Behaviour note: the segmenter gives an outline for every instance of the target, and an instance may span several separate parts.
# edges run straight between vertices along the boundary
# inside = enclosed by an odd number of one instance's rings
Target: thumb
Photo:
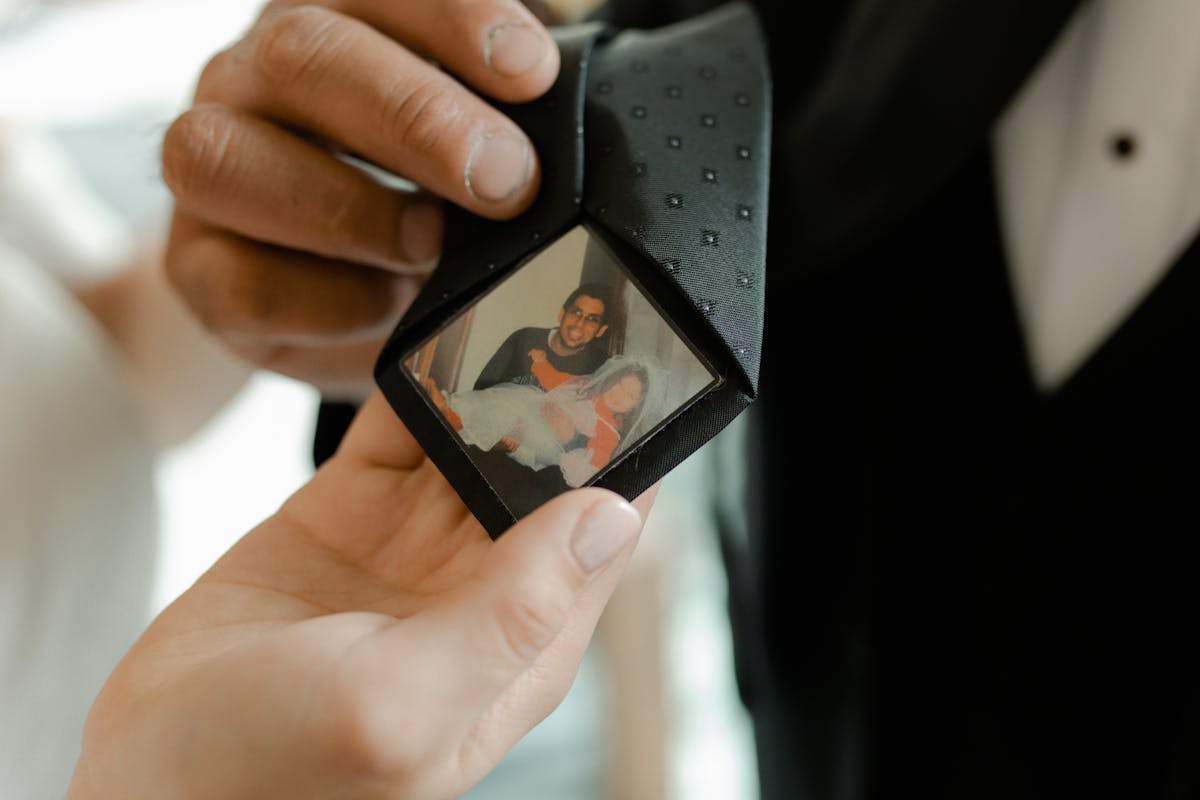
[[[569,673],[561,677],[565,692],[601,611],[613,590],[643,525],[642,517],[634,507],[608,490],[592,488],[564,493],[517,523],[496,542],[477,575],[477,580],[466,585],[448,611],[453,618],[445,621],[446,629],[462,631],[463,663],[471,670],[462,687],[480,703],[488,705],[567,631],[572,637],[562,661]]]

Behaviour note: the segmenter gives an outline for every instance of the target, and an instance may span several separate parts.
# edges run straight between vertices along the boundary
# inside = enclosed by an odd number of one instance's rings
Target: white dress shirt
[[[1200,229],[1200,8],[1197,0],[1096,0],[1084,4],[996,126],[993,138],[1002,226],[1017,303],[1034,377],[1042,390],[1051,391],[1069,377],[1121,323],[1156,284]]]

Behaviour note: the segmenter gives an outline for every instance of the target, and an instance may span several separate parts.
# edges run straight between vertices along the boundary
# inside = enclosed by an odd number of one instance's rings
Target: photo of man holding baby
[[[568,489],[588,484],[633,445],[715,382],[712,374],[613,257],[578,227],[533,258],[405,359],[405,365],[484,477],[517,517]],[[541,319],[555,321],[554,327],[529,323]]]

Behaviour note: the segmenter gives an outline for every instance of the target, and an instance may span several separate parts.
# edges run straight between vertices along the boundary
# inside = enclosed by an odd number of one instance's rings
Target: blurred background
[[[468,795],[473,800],[499,800],[508,798],[745,800],[757,796],[749,725],[736,695],[725,609],[725,585],[714,533],[702,513],[705,488],[715,479],[711,448],[706,448],[668,476],[632,567],[607,612],[574,687],[561,708],[525,739],[487,780]],[[243,0],[93,0],[89,2],[0,1],[0,137],[9,140],[10,171],[29,163],[12,141],[24,142],[57,166],[46,212],[97,252],[91,262],[101,271],[142,238],[154,238],[166,225],[170,199],[159,177],[158,149],[162,133],[187,102],[195,76],[209,55],[236,37],[250,23],[260,4]],[[270,513],[312,473],[311,440],[318,398],[310,386],[260,371],[200,431],[162,452],[154,467],[161,527],[153,614],[169,603],[241,535]],[[588,4],[574,1],[561,9],[578,15]],[[738,436],[735,427],[721,438]]]

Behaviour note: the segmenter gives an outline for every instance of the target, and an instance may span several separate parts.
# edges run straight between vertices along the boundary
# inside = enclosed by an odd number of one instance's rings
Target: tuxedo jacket
[[[754,718],[765,798],[1179,798],[1200,796],[1200,649],[1193,614],[1197,598],[1198,395],[1191,377],[1200,338],[1200,249],[1190,247],[1134,313],[1060,389],[1046,396],[1035,389],[1016,316],[998,227],[989,143],[992,126],[1070,18],[1077,1],[965,3],[958,0],[759,0],[776,85],[766,315],[760,398],[751,410],[748,514],[721,507],[740,688]],[[621,25],[653,26],[700,10],[694,2],[610,4],[609,18]]]

